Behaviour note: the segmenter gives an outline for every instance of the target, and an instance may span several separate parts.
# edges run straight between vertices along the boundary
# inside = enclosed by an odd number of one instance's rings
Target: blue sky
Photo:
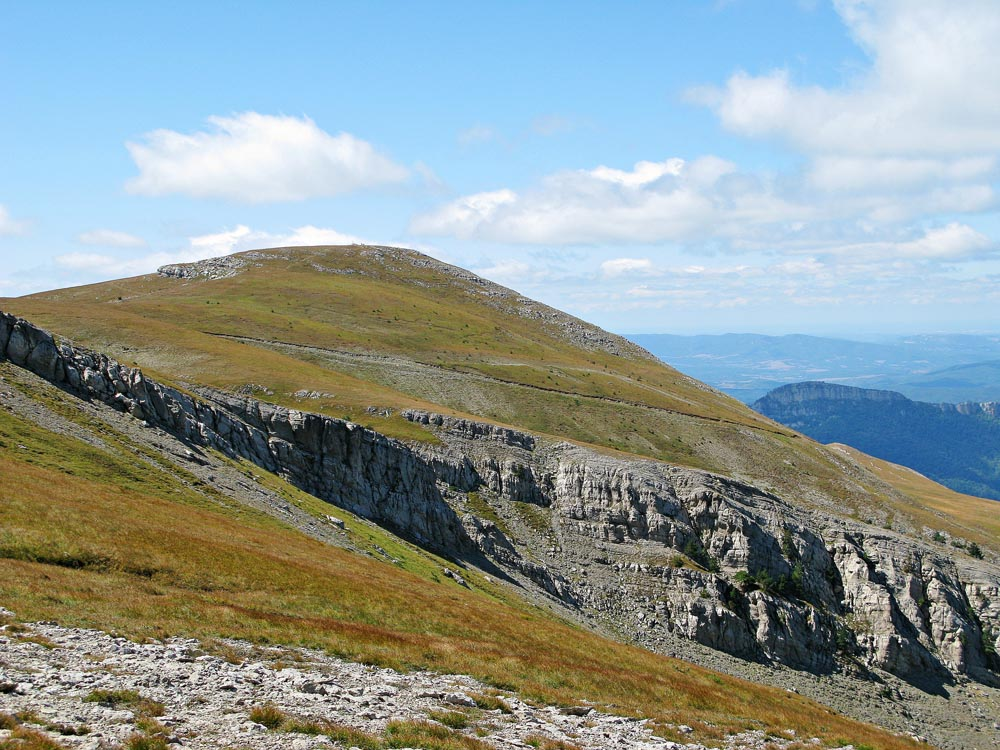
[[[992,0],[787,0],[680,1],[665,3],[174,3],[160,7],[121,3],[5,4],[0,38],[0,297],[148,272],[158,265],[266,246],[360,241],[416,247],[616,331],[694,333],[746,331],[852,335],[929,331],[1000,332],[1000,224],[996,192],[1000,147],[1000,6]]]

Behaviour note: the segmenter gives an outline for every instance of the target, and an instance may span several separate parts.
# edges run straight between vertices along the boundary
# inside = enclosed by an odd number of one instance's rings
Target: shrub
[[[687,541],[683,550],[684,554],[691,560],[705,569],[711,572],[716,573],[720,571],[719,562],[709,555],[699,540],[692,538]]]
[[[798,551],[794,543],[794,537],[790,529],[786,528],[782,531],[781,547],[783,554],[790,561],[798,560]]]
[[[66,750],[65,746],[41,732],[21,726],[16,726],[11,731],[11,735],[6,739],[0,741],[0,750]]]
[[[967,551],[969,555],[977,559],[983,559],[983,553],[979,545],[974,542],[970,542],[967,547]]]

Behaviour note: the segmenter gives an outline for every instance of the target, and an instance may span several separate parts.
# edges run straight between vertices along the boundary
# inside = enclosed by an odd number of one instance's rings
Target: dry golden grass
[[[620,644],[557,621],[545,613],[528,607],[500,589],[467,591],[447,579],[433,583],[429,563],[414,572],[319,543],[254,512],[212,503],[189,486],[160,473],[147,491],[124,467],[128,459],[105,458],[103,466],[89,467],[95,450],[71,438],[53,435],[0,410],[0,529],[0,600],[26,620],[51,619],[70,625],[102,628],[138,638],[182,635],[200,638],[242,638],[258,643],[316,647],[349,659],[406,669],[415,668],[470,674],[498,688],[517,690],[528,699],[570,705],[586,700],[663,722],[688,723],[711,734],[754,727],[796,730],[802,736],[847,737],[883,748],[912,747],[913,743],[840,716],[802,697],[715,674],[691,665]]]
[[[945,487],[909,468],[869,456],[849,446],[834,443],[830,448],[846,454],[903,494],[903,498],[886,497],[885,501],[897,514],[910,517],[917,525],[940,531],[975,542],[1000,554],[1000,505],[997,501],[961,494]]]
[[[0,306],[86,344],[139,364],[153,374],[223,387],[237,387],[248,382],[269,385],[279,399],[301,389],[332,392],[336,397],[313,405],[321,409],[362,414],[365,405],[424,406],[419,398],[361,381],[327,367],[312,366],[304,353],[295,357],[212,335],[218,334],[322,348],[397,355],[453,371],[469,371],[563,395],[605,398],[771,430],[779,428],[733,399],[699,387],[673,369],[649,359],[621,357],[580,349],[540,322],[517,314],[515,303],[505,310],[486,305],[474,286],[441,272],[404,262],[400,268],[386,267],[366,256],[363,247],[299,248],[291,259],[275,258],[228,279],[181,280],[147,276],[0,301]],[[316,263],[341,273],[318,273]],[[517,413],[528,416],[533,410],[527,405]]]
[[[151,376],[172,383],[198,383],[232,390],[251,383],[268,387],[274,393],[258,397],[288,406],[351,419],[393,437],[433,441],[432,434],[399,417],[398,410],[411,407],[478,418],[588,445],[618,455],[648,457],[731,475],[804,503],[809,496],[823,496],[860,509],[872,500],[867,488],[845,475],[821,447],[755,413],[733,399],[698,384],[665,365],[642,357],[620,357],[576,347],[543,321],[516,314],[519,303],[484,300],[477,285],[406,260],[381,263],[369,258],[370,248],[336,247],[279,251],[262,265],[227,279],[177,280],[152,275],[0,301],[0,306],[130,364],[137,363]],[[438,381],[400,380],[321,356],[316,349],[275,348],[274,342],[357,353],[387,354],[453,374],[466,372],[495,379],[479,383],[472,397],[462,388],[442,388]],[[367,414],[367,406],[390,407],[397,411],[391,418]],[[302,389],[332,395],[304,401],[293,396]],[[318,272],[315,265],[338,272]]]

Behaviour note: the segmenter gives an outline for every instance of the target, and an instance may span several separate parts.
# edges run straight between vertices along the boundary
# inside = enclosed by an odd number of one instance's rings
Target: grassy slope
[[[1000,502],[958,493],[943,486],[909,468],[869,456],[849,446],[833,443],[832,448],[849,456],[902,493],[902,498],[886,496],[885,501],[898,513],[908,516],[927,528],[945,532],[952,536],[974,541],[984,547],[990,547],[1000,555]]]
[[[845,480],[839,467],[818,446],[653,359],[638,355],[625,357],[579,348],[546,321],[518,314],[525,301],[512,294],[503,300],[490,288],[447,273],[415,252],[403,251],[379,258],[371,248],[354,247],[277,250],[259,267],[248,267],[232,278],[183,280],[152,275],[0,301],[0,307],[171,382],[185,381],[235,389],[252,382],[273,390],[267,400],[353,419],[397,438],[426,439],[426,433],[398,417],[382,418],[365,414],[366,407],[419,407],[474,416],[600,447],[725,473],[807,502],[818,497],[857,507],[868,503],[869,489]],[[443,390],[434,378],[390,379],[391,366],[363,368],[323,357],[322,350],[385,355],[452,375],[469,372],[494,379],[483,385]],[[333,395],[303,402],[292,394],[302,389]],[[242,342],[214,334],[244,337]]]
[[[202,638],[241,637],[260,643],[297,644],[325,649],[348,658],[390,666],[467,673],[538,700],[571,704],[585,699],[664,722],[694,724],[703,738],[738,728],[794,729],[802,736],[819,735],[831,746],[847,740],[883,748],[911,747],[914,743],[844,718],[797,695],[757,686],[605,639],[557,621],[471,572],[472,592],[437,574],[441,562],[349,516],[349,527],[403,559],[401,567],[322,544],[169,471],[122,436],[72,414],[72,405],[48,394],[48,406],[101,436],[113,450],[105,451],[68,436],[52,433],[0,408],[0,600],[25,619],[55,619],[67,625],[98,627],[139,638],[182,634]],[[268,476],[267,481],[307,508],[321,514],[327,507]]]

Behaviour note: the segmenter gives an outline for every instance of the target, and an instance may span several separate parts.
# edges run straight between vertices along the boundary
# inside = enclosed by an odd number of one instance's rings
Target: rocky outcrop
[[[21,319],[0,312],[0,353],[11,361],[84,398],[95,399],[181,437],[194,445],[216,449],[231,457],[244,458],[269,471],[275,472],[311,494],[393,528],[408,538],[442,552],[460,556],[475,550],[459,518],[445,499],[436,477],[445,468],[432,466],[403,444],[350,422],[276,406],[247,397],[204,389],[198,391],[198,397],[147,379],[140,370],[127,367],[103,355],[71,346]],[[461,471],[461,461],[449,470],[455,475]]]
[[[385,525],[405,537],[453,557],[489,561],[628,638],[656,650],[678,635],[745,658],[774,661],[816,672],[829,671],[848,658],[915,680],[962,674],[987,681],[999,670],[994,645],[1000,632],[1000,571],[993,560],[977,560],[958,552],[951,558],[917,539],[813,510],[729,478],[653,461],[610,456],[575,445],[548,441],[508,428],[422,412],[407,412],[406,417],[433,430],[441,442],[405,444],[344,420],[279,407],[244,396],[203,389],[186,392],[151,381],[138,370],[58,340],[24,320],[0,313],[0,355],[84,398],[96,399],[180,436],[194,447],[212,448],[277,473],[312,494]]]
[[[220,279],[233,277],[239,273],[245,268],[263,259],[276,257],[274,252],[268,253],[257,251],[252,251],[244,253],[221,257],[208,259],[191,263],[165,265],[156,270],[159,275],[170,278],[185,279]]]
[[[943,403],[937,405],[944,412],[953,411],[966,415],[979,416],[994,419],[1000,419],[1000,402],[996,401],[989,401],[985,402],[964,402],[956,404]]]
[[[549,746],[599,750],[611,747],[621,750],[705,750],[705,746],[693,741],[674,744],[653,733],[658,728],[640,719],[616,715],[584,704],[570,707],[527,702],[512,692],[503,692],[467,676],[416,672],[404,673],[345,661],[308,649],[266,648],[243,641],[224,641],[226,659],[203,652],[203,642],[174,638],[161,642],[135,643],[97,631],[67,628],[48,623],[19,624],[16,631],[0,624],[0,686],[0,719],[0,744],[18,747],[10,729],[21,725],[48,738],[46,746],[84,750],[132,745],[202,748],[238,747],[265,750],[349,747],[354,743],[333,743],[319,730],[273,731],[254,721],[253,708],[270,705],[305,724],[311,718],[356,730],[355,742],[368,732],[371,746],[378,746],[390,721],[419,721],[475,706],[489,694],[493,702],[484,710],[465,713],[467,724],[451,732],[437,724],[453,747],[470,746],[470,738],[497,748],[525,748],[546,742]],[[782,738],[758,729],[725,736],[726,747],[736,750],[781,749],[803,746],[793,732]],[[90,698],[96,692],[138,695],[163,706],[158,725],[143,719],[139,706],[125,702],[110,707]],[[669,726],[682,736],[692,732],[691,726]],[[28,638],[45,639],[48,649]],[[819,745],[820,739],[806,738],[810,745]],[[294,668],[281,665],[293,658]],[[159,732],[152,738],[143,737],[148,732]]]
[[[561,574],[571,587],[559,594],[651,649],[661,647],[668,635],[680,635],[745,658],[771,660],[816,672],[830,671],[843,659],[855,659],[915,681],[949,680],[951,674],[964,674],[986,681],[995,681],[998,666],[993,645],[1000,634],[999,570],[995,564],[957,553],[954,559],[917,539],[805,508],[728,478],[648,460],[624,460],[565,443],[512,450],[497,441],[471,439],[465,426],[450,430],[447,418],[420,419],[434,426],[449,451],[469,462],[481,483],[475,488],[505,520],[512,537],[539,551],[545,568]],[[545,508],[544,525],[518,522],[518,506]]]

